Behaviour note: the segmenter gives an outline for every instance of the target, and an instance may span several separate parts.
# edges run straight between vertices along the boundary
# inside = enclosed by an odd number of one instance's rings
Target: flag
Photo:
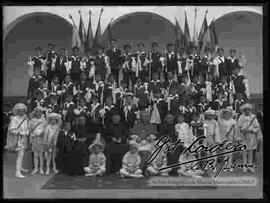
[[[206,10],[203,22],[201,28],[199,35],[198,42],[199,40],[199,54],[202,50],[203,44],[203,39],[206,32],[208,28],[207,20],[206,16],[208,11]]]
[[[113,37],[111,29],[111,23],[113,20],[113,19],[112,17],[106,29],[107,30],[106,33],[106,37],[103,38],[104,42],[103,40],[103,46],[106,47],[108,46],[110,41],[112,41],[110,40],[114,38]]]
[[[69,15],[69,16],[73,23],[73,27],[72,38],[72,47],[76,47],[75,46],[79,48],[81,48],[81,42],[79,34],[78,29],[71,15]]]
[[[210,32],[208,25],[207,27],[201,42],[202,46],[200,52],[201,50],[201,55],[206,47],[211,48]]]
[[[97,29],[95,35],[94,41],[94,45],[96,46],[100,44],[101,44],[101,36],[102,38],[101,32],[101,28],[100,21],[103,10],[103,8],[102,8],[100,13]]]
[[[79,26],[79,35],[81,42],[81,50],[84,54],[85,43],[86,39],[86,29],[85,29],[81,13],[79,10],[80,17]]]
[[[175,23],[175,31],[174,29],[176,38],[175,47],[176,51],[180,48],[184,46],[184,34],[181,28],[177,19],[175,17],[176,22]]]
[[[187,50],[188,48],[188,47],[191,41],[190,33],[187,19],[186,12],[185,13],[185,22],[184,33],[184,37],[185,41],[184,39],[184,44]]]
[[[197,13],[197,8],[195,8],[195,18],[194,23],[193,36],[193,40],[192,40],[194,45],[197,47],[198,45],[198,36],[196,23]]]
[[[209,26],[210,38],[210,43],[211,41],[210,45],[209,49],[210,48],[212,53],[216,51],[217,50],[218,40],[215,28],[214,21],[213,19],[211,23]]]
[[[93,46],[94,40],[92,29],[91,16],[91,11],[89,11],[89,20],[87,34],[86,38],[85,47],[87,49],[89,49]]]

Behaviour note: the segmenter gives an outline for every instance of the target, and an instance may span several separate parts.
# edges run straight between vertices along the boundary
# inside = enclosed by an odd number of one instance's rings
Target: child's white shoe
[[[255,173],[255,172],[254,168],[249,168],[249,170],[251,173]]]
[[[38,171],[38,169],[34,169],[34,172],[33,170],[31,174],[33,175],[37,173]]]
[[[20,173],[16,173],[15,176],[16,177],[22,179],[26,177]]]
[[[22,168],[21,167],[21,171],[24,172],[29,172],[29,170]]]
[[[86,173],[85,176],[94,176],[96,174],[92,173]]]
[[[59,173],[59,171],[55,168],[53,170],[55,173]]]
[[[44,174],[44,171],[42,170],[41,169],[39,173],[42,175]]]
[[[50,174],[50,170],[48,169],[47,169],[45,174],[48,175]]]
[[[161,173],[161,176],[169,176],[169,174],[165,172],[166,173]]]

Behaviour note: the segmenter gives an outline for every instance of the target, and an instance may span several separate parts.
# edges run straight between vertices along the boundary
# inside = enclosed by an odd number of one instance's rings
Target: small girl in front
[[[129,150],[124,156],[122,162],[122,167],[120,170],[120,175],[123,179],[123,177],[127,177],[142,178],[142,176],[143,178],[142,171],[139,167],[140,167],[141,159],[138,153],[138,144],[134,141],[130,141],[130,146]]]
[[[104,141],[100,140],[100,134],[89,147],[90,153],[91,153],[89,157],[89,165],[88,167],[84,167],[84,171],[86,172],[85,176],[96,176],[94,175],[102,176],[106,171],[106,158],[103,152],[105,146]]]
[[[32,145],[32,150],[34,154],[34,170],[32,173],[32,174],[36,174],[38,171],[38,161],[40,161],[40,174],[44,174],[43,168],[44,158],[43,153],[44,155],[44,133],[45,129],[46,121],[43,115],[43,108],[39,106],[35,108],[32,115],[33,115],[29,123],[30,138],[30,142]]]
[[[219,124],[221,140],[221,143],[226,140],[228,142],[233,144],[235,142],[236,134],[236,120],[233,119],[233,113],[231,108],[230,107],[224,108],[221,113],[221,115],[218,122]],[[228,157],[228,165],[230,166],[232,165],[233,157],[233,153],[229,153],[226,157]],[[233,172],[233,168],[230,168],[230,172]]]
[[[62,123],[60,114],[52,113],[51,112],[48,116],[47,121],[47,126],[45,127],[44,138],[45,149],[46,167],[46,175],[49,175],[50,173],[50,164],[52,159],[53,165],[53,170],[55,173],[59,173],[56,167],[55,157],[56,159],[56,146],[58,134],[60,130],[61,124]]]

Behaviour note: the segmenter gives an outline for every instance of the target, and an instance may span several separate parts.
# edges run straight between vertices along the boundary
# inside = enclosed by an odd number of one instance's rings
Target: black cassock
[[[85,174],[83,168],[87,166],[88,166],[89,152],[88,147],[91,142],[93,135],[89,129],[85,126],[78,126],[74,127],[73,132],[74,132],[76,137],[76,141],[72,141],[72,139],[64,138],[61,132],[59,135],[57,147],[58,146],[59,151],[58,156],[58,166],[61,172],[71,175],[81,175]],[[82,138],[86,138],[85,142],[79,140]],[[66,149],[70,149],[67,152]]]
[[[72,137],[73,133],[72,131],[68,131],[66,135],[63,130],[59,132],[59,135],[57,141],[57,147],[58,151],[56,160],[58,169],[59,169],[61,173],[66,173],[64,174],[72,175],[73,173],[73,164],[72,155],[74,147],[76,143]]]

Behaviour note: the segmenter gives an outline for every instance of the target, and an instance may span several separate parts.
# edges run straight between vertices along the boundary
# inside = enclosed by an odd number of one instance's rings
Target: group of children
[[[232,49],[229,57],[225,58],[223,49],[219,48],[215,57],[211,57],[210,49],[206,48],[202,57],[198,55],[197,47],[192,45],[187,49],[181,48],[174,52],[173,44],[169,43],[164,54],[158,53],[158,44],[153,42],[150,53],[144,52],[144,44],[139,42],[137,53],[131,53],[131,45],[125,45],[122,53],[116,46],[116,40],[112,39],[110,43],[110,49],[105,52],[103,47],[98,46],[96,54],[87,49],[85,58],[80,56],[78,47],[73,48],[73,56],[68,57],[65,49],[60,49],[59,55],[54,49],[54,44],[48,44],[48,52],[44,56],[40,47],[36,48],[37,54],[29,60],[29,72],[31,76],[27,93],[28,97],[27,105],[20,103],[13,106],[13,118],[8,111],[4,113],[8,123],[6,148],[18,151],[16,170],[16,176],[23,179],[22,159],[26,145],[31,142],[34,159],[34,167],[33,174],[37,173],[40,164],[40,174],[44,174],[43,169],[44,155],[46,159],[46,174],[50,174],[50,164],[52,160],[54,172],[58,172],[56,160],[59,149],[68,150],[59,143],[59,135],[64,141],[66,135],[73,142],[86,142],[69,130],[62,129],[62,125],[78,126],[81,117],[86,118],[86,124],[96,129],[95,136],[88,145],[90,152],[88,163],[83,169],[87,176],[105,174],[106,168],[105,143],[121,144],[130,145],[129,151],[123,155],[122,166],[118,172],[120,176],[141,177],[146,174],[160,175],[169,175],[171,170],[158,170],[167,165],[167,161],[171,162],[171,158],[166,154],[161,154],[149,165],[145,165],[145,156],[141,159],[142,151],[152,152],[156,146],[156,139],[167,134],[173,142],[179,138],[184,142],[181,151],[188,146],[197,138],[201,136],[207,136],[204,142],[208,147],[226,140],[231,142],[240,141],[247,145],[247,149],[243,154],[243,162],[250,165],[253,161],[252,153],[261,137],[260,126],[256,118],[251,112],[252,106],[246,102],[249,97],[247,81],[245,77],[241,72],[243,68],[236,57],[236,51]],[[149,115],[149,128],[155,128],[155,134],[147,130],[137,135],[132,133],[142,120],[142,112]],[[188,171],[185,164],[176,172],[179,174],[199,176],[201,171]],[[192,159],[192,154],[178,155],[177,160]],[[30,114],[26,114],[28,108]],[[108,139],[110,133],[112,138]]]

